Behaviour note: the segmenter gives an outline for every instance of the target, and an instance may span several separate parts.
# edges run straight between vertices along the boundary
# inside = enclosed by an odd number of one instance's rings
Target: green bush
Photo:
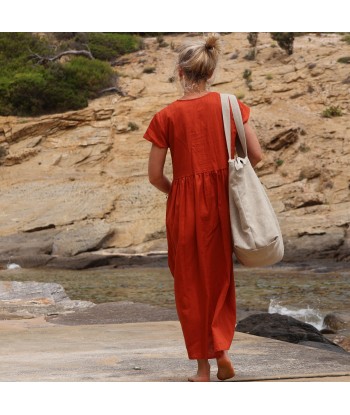
[[[128,124],[128,128],[132,131],[140,130],[139,129],[139,127],[135,122],[131,121]]]
[[[243,73],[243,78],[247,81],[251,80],[252,72],[250,69],[245,69]]]
[[[345,35],[340,39],[350,45],[350,34],[347,34]]]
[[[327,108],[322,112],[322,117],[329,118],[333,117],[342,116],[343,114],[341,108],[338,106],[331,106]]]
[[[133,52],[138,50],[142,47],[142,43],[139,37],[126,33],[113,33],[95,32],[87,33],[87,42],[93,56],[98,59],[102,60],[106,60],[110,61],[124,54]]]
[[[96,59],[91,60],[84,57],[73,57],[65,63],[58,61],[50,62],[40,65],[35,57],[36,54],[42,56],[54,56],[60,51],[72,48],[71,39],[74,35],[74,42],[78,42],[76,37],[80,36],[80,40],[88,38],[90,34],[68,34],[54,37],[68,39],[68,43],[62,43],[50,45],[49,41],[54,36],[40,37],[32,33],[15,33],[0,33],[0,115],[34,116],[48,113],[61,112],[69,110],[75,110],[86,107],[89,99],[97,97],[100,90],[115,85],[116,75],[109,63]],[[82,50],[82,45],[75,49]]]
[[[251,46],[254,48],[256,47],[258,39],[258,34],[260,33],[256,32],[249,32],[247,36],[247,38]]]
[[[28,64],[28,56],[32,53],[45,54],[50,53],[51,49],[45,39],[42,39],[28,32],[0,32],[0,65],[4,65],[10,61],[17,63],[21,62],[24,64]]]
[[[270,34],[272,39],[276,41],[278,45],[290,55],[293,54],[293,48],[294,38],[295,36],[293,32],[273,32],[271,33]]]
[[[154,73],[156,72],[156,68],[154,67],[146,67],[143,69],[143,73],[150,74]]]
[[[249,60],[250,60],[250,61],[255,59],[256,57],[256,53],[255,49],[252,49],[248,51],[248,52],[244,57],[244,59]]]
[[[64,64],[64,76],[67,83],[71,85],[73,89],[80,89],[85,90],[89,97],[90,98],[95,97],[97,92],[100,90],[111,86],[111,80],[114,76],[114,73],[110,65],[105,62],[97,60],[92,60],[82,57],[77,57]]]
[[[69,110],[75,110],[87,106],[88,102],[88,97],[87,88],[83,89],[78,89],[68,83],[61,81],[48,71],[40,70],[36,71],[16,74],[12,81],[8,83],[6,90],[5,100],[0,100],[0,114],[7,115],[27,116],[25,115],[35,116],[47,113],[61,112]]]
[[[350,56],[345,56],[347,57],[342,57],[337,60],[337,62],[341,63],[350,64]]]

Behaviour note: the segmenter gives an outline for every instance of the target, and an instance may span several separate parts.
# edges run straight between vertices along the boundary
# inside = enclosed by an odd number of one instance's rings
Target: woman
[[[144,136],[152,145],[149,157],[148,173],[151,184],[168,195],[166,217],[169,268],[174,278],[176,308],[181,325],[189,359],[196,359],[198,364],[197,374],[188,378],[189,381],[210,381],[210,365],[208,359],[217,359],[217,377],[221,380],[233,378],[234,369],[228,353],[233,338],[236,322],[235,288],[233,274],[232,246],[228,199],[228,155],[224,133],[220,97],[219,93],[208,91],[208,83],[216,68],[220,49],[218,36],[212,35],[206,39],[184,43],[178,50],[177,72],[184,92],[182,97],[155,114]],[[250,109],[239,101],[245,128],[249,158],[253,166],[261,160],[261,149],[256,135],[248,123]],[[170,148],[173,168],[173,179],[172,184],[163,172],[168,147]],[[236,128],[232,117],[231,123],[232,151],[234,155]]]

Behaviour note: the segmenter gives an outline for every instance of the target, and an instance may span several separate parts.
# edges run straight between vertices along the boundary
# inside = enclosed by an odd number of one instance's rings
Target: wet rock
[[[327,350],[343,352],[344,350],[329,340],[324,336],[316,328],[309,324],[300,321],[289,316],[281,315],[277,313],[272,314],[266,313],[252,315],[240,321],[237,325],[236,330],[242,332],[258,336],[271,338],[292,343],[301,344],[305,343],[307,345],[311,346],[314,342],[325,345]]]
[[[140,322],[159,321],[177,321],[178,319],[175,308],[167,308],[140,303],[136,303],[128,301],[122,301],[99,304],[97,304],[93,307],[74,312],[76,313],[57,316],[50,316],[46,317],[46,320],[55,324],[67,325],[106,324],[115,324]]]
[[[167,255],[142,255],[104,254],[99,254],[98,251],[95,253],[82,253],[72,257],[65,257],[59,256],[55,257],[51,257],[50,261],[47,263],[47,267],[63,269],[73,269],[78,270],[104,266],[122,267],[143,266],[155,267],[162,266],[167,266]]]
[[[328,313],[324,318],[324,326],[329,329],[337,331],[344,329],[350,329],[350,315],[338,313]]]
[[[338,335],[333,339],[334,343],[338,345],[348,352],[350,352],[350,339],[349,334],[350,334],[349,332],[347,336]]]
[[[93,307],[94,303],[87,301],[71,300],[66,294],[64,289],[61,285],[54,283],[24,282],[11,281],[0,281],[0,313],[2,319],[23,318],[30,318],[52,314],[64,314],[73,312],[77,310]]]
[[[50,255],[40,254],[36,254],[34,255],[30,255],[12,256],[11,259],[14,263],[18,264],[21,268],[36,268],[46,266],[50,261],[53,257]],[[8,261],[7,260],[0,257],[0,267],[7,268]]]

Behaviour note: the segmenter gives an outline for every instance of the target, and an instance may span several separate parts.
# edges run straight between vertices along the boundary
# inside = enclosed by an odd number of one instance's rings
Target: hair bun
[[[219,40],[219,36],[214,34],[210,35],[205,39],[205,47],[207,50],[211,50],[216,49],[219,53],[220,49]]]

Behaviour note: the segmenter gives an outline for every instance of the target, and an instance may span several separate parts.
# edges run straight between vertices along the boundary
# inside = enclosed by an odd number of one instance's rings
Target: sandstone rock
[[[30,318],[43,315],[56,314],[64,314],[74,312],[75,310],[93,307],[94,303],[86,301],[70,300],[66,294],[64,289],[61,285],[53,283],[25,282],[9,281],[0,281],[0,315],[2,319],[19,318]]]
[[[94,221],[94,222],[81,225],[74,225],[66,227],[65,230],[58,233],[54,236],[52,248],[52,255],[67,256],[73,256],[79,253],[96,250],[100,249],[103,245],[104,241],[110,236],[113,231],[109,225],[102,221]]]
[[[348,223],[344,232],[344,238],[341,245],[338,250],[337,255],[338,260],[343,261],[341,260],[349,261],[350,259],[350,226]]]
[[[273,136],[269,143],[265,144],[267,149],[276,151],[289,146],[297,141],[299,137],[300,132],[301,132],[300,128],[298,128],[292,127]]]
[[[289,85],[282,84],[274,86],[273,91],[275,93],[281,93],[290,91],[294,89],[293,86]]]
[[[312,179],[320,176],[321,172],[320,168],[314,165],[310,165],[302,168],[300,172],[300,177],[299,175],[300,180],[305,179],[311,180]]]
[[[181,92],[169,79],[173,75],[175,52],[172,48],[158,48],[158,42],[154,39],[147,43],[142,56],[126,55],[118,82],[129,96],[109,95],[90,101],[86,109],[36,117],[0,117],[0,263],[6,265],[11,255],[21,264],[44,264],[86,267],[108,262],[100,253],[93,234],[87,249],[98,249],[93,254],[81,252],[73,257],[52,256],[53,241],[57,234],[64,234],[66,228],[104,221],[111,229],[107,247],[118,252],[138,254],[167,248],[163,231],[165,216],[166,198],[148,183],[147,168],[150,145],[142,136],[154,113],[178,98]],[[281,62],[285,52],[277,53],[275,59],[269,59],[272,49],[269,33],[260,33],[258,61],[253,64],[253,82],[266,84],[266,89],[259,91],[249,91],[241,75],[246,68],[245,53],[240,53],[235,60],[229,59],[234,51],[241,50],[246,38],[244,33],[225,34],[222,59],[213,91],[226,92],[241,91],[245,95],[242,101],[252,106],[251,121],[264,148],[264,159],[256,169],[269,188],[269,196],[277,209],[286,244],[286,258],[293,260],[324,257],[350,262],[349,239],[344,229],[350,221],[350,170],[343,167],[348,165],[350,150],[348,142],[348,118],[324,119],[320,115],[324,108],[335,103],[343,108],[344,114],[348,112],[349,83],[341,83],[349,78],[347,65],[333,65],[339,56],[339,49],[332,47],[324,48],[321,38],[311,34],[312,42],[307,42],[307,63],[305,59],[305,40],[303,36],[296,38],[294,55]],[[166,43],[177,45],[187,34],[166,35]],[[145,64],[156,67],[156,74],[144,75],[141,58]],[[166,162],[166,173],[171,179],[171,158],[169,152]],[[129,127],[129,122],[137,124],[138,131]],[[316,66],[308,68],[308,62],[317,62]],[[315,78],[312,74],[313,70],[322,72]],[[273,78],[266,82],[267,73],[273,74]],[[283,161],[282,167],[276,164],[277,159]],[[328,179],[324,175],[325,170],[330,171]],[[294,101],[289,96],[299,96]],[[317,169],[323,172],[318,177]]]
[[[27,160],[32,157],[37,155],[40,151],[39,149],[26,149],[19,153],[13,154],[11,154],[11,153],[6,156],[4,162],[3,160],[3,165],[8,166],[10,166],[21,163]]]
[[[310,206],[321,205],[325,202],[325,198],[324,194],[320,193],[312,192],[308,192],[295,196],[293,196],[287,199],[283,202],[285,206],[286,209],[297,209]]]
[[[288,342],[302,344],[306,341],[306,345],[313,346],[313,342],[326,345],[326,349],[330,350],[329,346],[332,346],[331,350],[342,352],[346,352],[341,348],[329,340],[319,332],[316,328],[309,324],[300,321],[288,316],[281,315],[277,313],[271,314],[265,313],[251,315],[237,323],[236,330],[238,331],[258,336],[271,338]]]
[[[38,177],[38,180],[27,183],[25,182],[10,186],[3,186],[0,196],[0,200],[2,220],[0,224],[0,235],[13,233],[15,230],[25,232],[33,232],[38,230],[67,225],[80,220],[84,220],[88,216],[97,218],[101,218],[113,208],[114,200],[116,196],[106,188],[98,177],[94,182],[89,182],[85,180],[80,180],[71,182],[66,180],[46,180]]]
[[[20,256],[36,256],[44,254],[51,254],[52,250],[53,239],[57,232],[54,228],[30,233],[17,233],[4,236],[0,236],[0,259],[6,263],[13,257]]]
[[[284,80],[287,84],[301,80],[306,78],[307,77],[303,74],[299,72],[294,72],[296,73],[291,73],[284,76]]]
[[[266,82],[260,81],[254,81],[250,83],[250,87],[252,91],[262,90],[266,89]]]

